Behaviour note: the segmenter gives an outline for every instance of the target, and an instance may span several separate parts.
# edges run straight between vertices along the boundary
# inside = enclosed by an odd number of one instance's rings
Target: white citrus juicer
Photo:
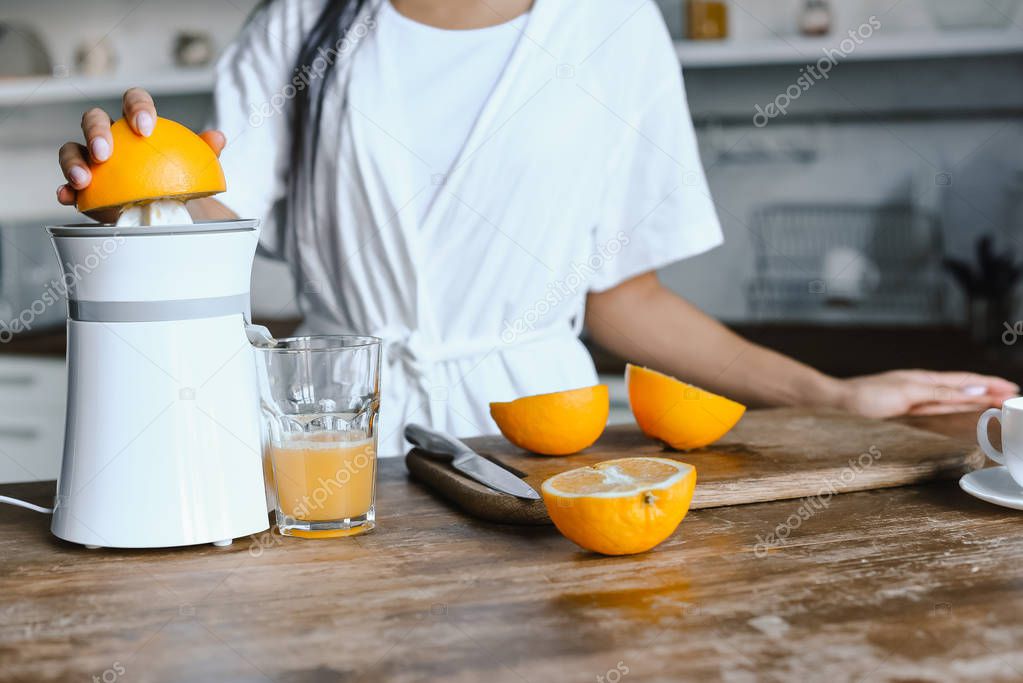
[[[258,220],[239,220],[189,225],[127,228],[94,224],[48,227],[68,288],[68,396],[64,448],[51,529],[58,538],[87,545],[128,548],[163,547],[208,543],[222,544],[269,528],[261,452],[261,432],[255,359],[246,332],[251,268],[258,239]]]

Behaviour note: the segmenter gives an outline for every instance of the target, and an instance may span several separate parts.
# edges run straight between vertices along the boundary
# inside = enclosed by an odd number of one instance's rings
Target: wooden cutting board
[[[984,456],[973,444],[895,422],[864,418],[840,412],[787,409],[750,410],[729,434],[708,448],[684,452],[671,451],[644,436],[634,425],[610,426],[595,445],[580,453],[561,457],[538,456],[519,449],[498,435],[466,439],[466,443],[479,453],[520,474],[537,492],[545,479],[560,472],[608,459],[633,456],[667,457],[692,464],[698,469],[693,509],[816,496],[828,497],[836,493],[909,485],[942,478],[957,477],[984,464]],[[543,501],[525,501],[494,491],[462,475],[446,464],[413,449],[405,457],[410,476],[473,516],[490,521],[517,524],[550,524]]]

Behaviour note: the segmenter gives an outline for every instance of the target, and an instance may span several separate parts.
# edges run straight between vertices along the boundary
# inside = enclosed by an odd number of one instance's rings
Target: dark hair
[[[317,78],[311,79],[309,85],[298,92],[294,100],[290,123],[291,133],[290,166],[291,171],[288,176],[285,215],[289,226],[293,229],[297,214],[299,192],[312,192],[315,186],[312,177],[319,145],[319,135],[325,95],[330,88],[331,76],[341,56],[327,60],[326,69]],[[325,50],[335,49],[343,41],[368,0],[327,0],[321,13],[313,27],[304,37],[295,65],[300,71],[304,65],[310,65]]]
[[[325,96],[331,85],[331,77],[339,61],[346,57],[338,51],[364,7],[375,0],[327,0],[316,22],[304,36],[294,65],[295,73],[304,73],[305,69],[326,53],[333,53],[332,59],[324,59],[326,66],[315,78],[309,78],[306,87],[297,90],[289,115],[290,140],[289,169],[283,206],[275,207],[277,233],[281,239],[277,240],[277,256],[287,256],[288,233],[302,218],[298,211],[304,203],[313,208],[312,195],[314,191],[313,175],[320,139],[320,126]],[[250,16],[250,20],[274,1],[264,0]],[[298,260],[290,259],[294,269]]]

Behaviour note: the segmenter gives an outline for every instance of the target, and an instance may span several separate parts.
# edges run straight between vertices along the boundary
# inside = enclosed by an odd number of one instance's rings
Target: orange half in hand
[[[581,547],[607,555],[619,555],[643,552],[659,544],[672,534],[689,510],[696,482],[696,470],[691,465],[663,458],[637,457],[604,461],[592,466],[573,469],[547,479],[540,489],[549,515],[560,532]]]
[[[490,402],[490,413],[505,437],[514,444],[526,450],[545,455],[565,455],[577,452],[593,444],[602,433],[607,423],[609,412],[608,389],[604,384],[578,389],[524,397],[510,402]]]
[[[183,201],[222,192],[226,189],[225,177],[216,154],[202,138],[181,124],[164,118],[157,118],[153,133],[147,138],[133,132],[122,118],[111,125],[113,148],[110,158],[103,162],[89,162],[92,179],[88,186],[77,193],[77,208],[83,212],[119,207],[159,199],[177,199]]]
[[[724,397],[703,390],[653,370],[629,364],[626,369],[625,377],[631,409],[638,425],[647,436],[661,441],[678,450],[699,448],[717,441],[736,425],[746,410],[745,406]]]

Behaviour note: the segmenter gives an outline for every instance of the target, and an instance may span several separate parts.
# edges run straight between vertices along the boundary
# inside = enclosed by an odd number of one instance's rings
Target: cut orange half
[[[631,409],[638,425],[647,436],[657,439],[678,450],[683,450],[703,447],[717,441],[736,425],[746,410],[745,406],[729,399],[701,389],[653,370],[629,364],[626,369],[625,377]]]
[[[664,458],[637,457],[610,460],[591,466],[570,470],[547,479],[540,488],[549,516],[562,534],[585,549],[608,555],[634,554],[649,550],[670,536],[688,512],[696,484],[696,470],[691,465]]]
[[[77,193],[77,208],[83,212],[119,207],[160,199],[173,199],[186,200],[218,193],[226,190],[226,181],[217,156],[205,141],[183,125],[164,118],[158,118],[152,133],[148,138],[134,133],[122,118],[111,125],[113,144],[111,155],[105,162],[90,162],[92,179],[89,185]]]
[[[524,397],[508,402],[490,402],[490,413],[504,436],[515,445],[532,452],[545,455],[567,455],[587,448],[597,440],[605,428],[609,413],[608,389],[604,384],[576,389]]]

